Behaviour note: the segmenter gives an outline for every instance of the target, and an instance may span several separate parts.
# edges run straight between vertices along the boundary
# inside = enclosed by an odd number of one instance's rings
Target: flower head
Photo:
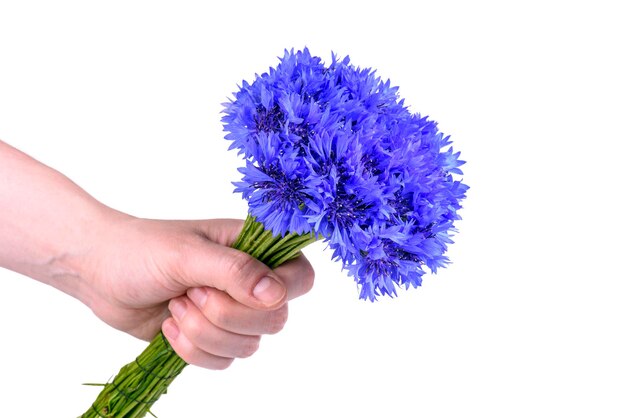
[[[276,235],[316,233],[324,237],[333,251],[333,258],[340,260],[359,286],[361,298],[373,300],[379,295],[395,295],[397,286],[420,286],[425,266],[434,272],[449,261],[445,255],[459,210],[468,187],[453,176],[461,175],[459,153],[452,150],[450,138],[439,132],[435,121],[409,112],[398,95],[398,89],[381,80],[373,70],[353,67],[348,57],[340,60],[334,55],[328,66],[305,50],[301,51],[286,51],[278,66],[256,77],[251,84],[244,81],[232,100],[225,104],[223,121],[227,138],[247,162],[240,170],[243,176],[236,188],[249,202],[250,214]]]

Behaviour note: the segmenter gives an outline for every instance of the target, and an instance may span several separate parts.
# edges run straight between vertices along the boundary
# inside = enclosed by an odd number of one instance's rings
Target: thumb
[[[245,305],[257,309],[272,310],[285,303],[287,292],[285,286],[277,275],[267,266],[244,252],[206,240],[187,248],[179,266],[179,282],[188,287],[212,287],[228,293],[232,298]]]

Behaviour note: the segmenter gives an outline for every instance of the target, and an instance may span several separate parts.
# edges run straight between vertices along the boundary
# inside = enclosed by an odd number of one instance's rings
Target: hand
[[[313,284],[313,269],[303,255],[273,270],[243,252],[230,248],[244,223],[237,220],[171,221],[148,220],[117,214],[102,230],[94,244],[80,258],[77,270],[86,284],[79,296],[99,318],[116,328],[143,339],[152,339],[160,327],[176,352],[188,363],[211,369],[227,368],[235,358],[249,357],[257,350],[261,335],[277,333],[284,326],[288,314],[287,301],[308,292]]]
[[[287,300],[305,294],[313,284],[313,270],[303,255],[272,271],[268,267],[244,253],[230,248],[244,223],[234,220],[185,221],[162,221],[134,218],[103,205],[62,174],[42,164],[0,140],[0,265],[50,285],[84,302],[103,320],[114,327],[144,339],[152,339],[161,327],[177,353],[189,363],[213,369],[226,368],[234,358],[249,356],[257,349],[261,335],[279,331],[287,320]]]

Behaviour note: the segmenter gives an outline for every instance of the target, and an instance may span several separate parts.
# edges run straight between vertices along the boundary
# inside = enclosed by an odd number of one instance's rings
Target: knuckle
[[[279,332],[283,329],[286,324],[288,317],[288,305],[286,304],[277,310],[272,311],[269,317],[269,322],[268,326],[270,334],[275,334]]]
[[[211,323],[216,326],[223,329],[227,328],[232,314],[230,311],[229,306],[222,301],[217,300],[212,303],[211,302],[208,314],[208,318]]]
[[[250,276],[250,269],[251,271],[256,260],[247,254],[240,252],[235,252],[229,261],[228,271],[231,277],[239,283],[249,280]]]
[[[260,340],[261,340],[260,336],[251,336],[246,338],[246,342],[242,345],[240,357],[245,358],[252,356],[259,349],[260,345]]]
[[[180,344],[176,341],[171,343],[172,347],[178,356],[182,358],[186,362],[190,364],[196,364],[196,356],[194,352],[193,347],[187,344]]]
[[[230,258],[230,262],[229,271],[235,275],[239,275],[240,276],[245,274],[245,272],[249,270],[251,264],[254,260],[252,257],[242,252],[235,252]]]
[[[226,369],[233,363],[234,359],[232,358],[216,357],[211,363],[210,367],[207,367],[213,370],[224,370]]]
[[[307,293],[313,288],[315,275],[314,271],[311,265],[309,264],[304,271],[304,273],[302,279],[302,286],[305,293]]]
[[[184,329],[184,333],[185,333],[188,340],[193,342],[200,340],[203,332],[203,328],[201,323],[199,321],[188,319],[183,325]]]

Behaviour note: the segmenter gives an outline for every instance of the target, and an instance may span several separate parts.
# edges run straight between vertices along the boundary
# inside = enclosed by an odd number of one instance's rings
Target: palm
[[[167,305],[169,300],[185,293],[188,287],[181,283],[179,271],[180,253],[187,245],[197,245],[199,241],[208,241],[197,222],[188,221],[153,221],[133,218],[125,223],[122,237],[118,238],[116,246],[104,245],[102,249],[96,249],[98,256],[90,269],[90,281],[96,291],[89,304],[94,313],[105,322],[113,327],[145,340],[151,339],[158,331],[162,322],[168,315]]]

